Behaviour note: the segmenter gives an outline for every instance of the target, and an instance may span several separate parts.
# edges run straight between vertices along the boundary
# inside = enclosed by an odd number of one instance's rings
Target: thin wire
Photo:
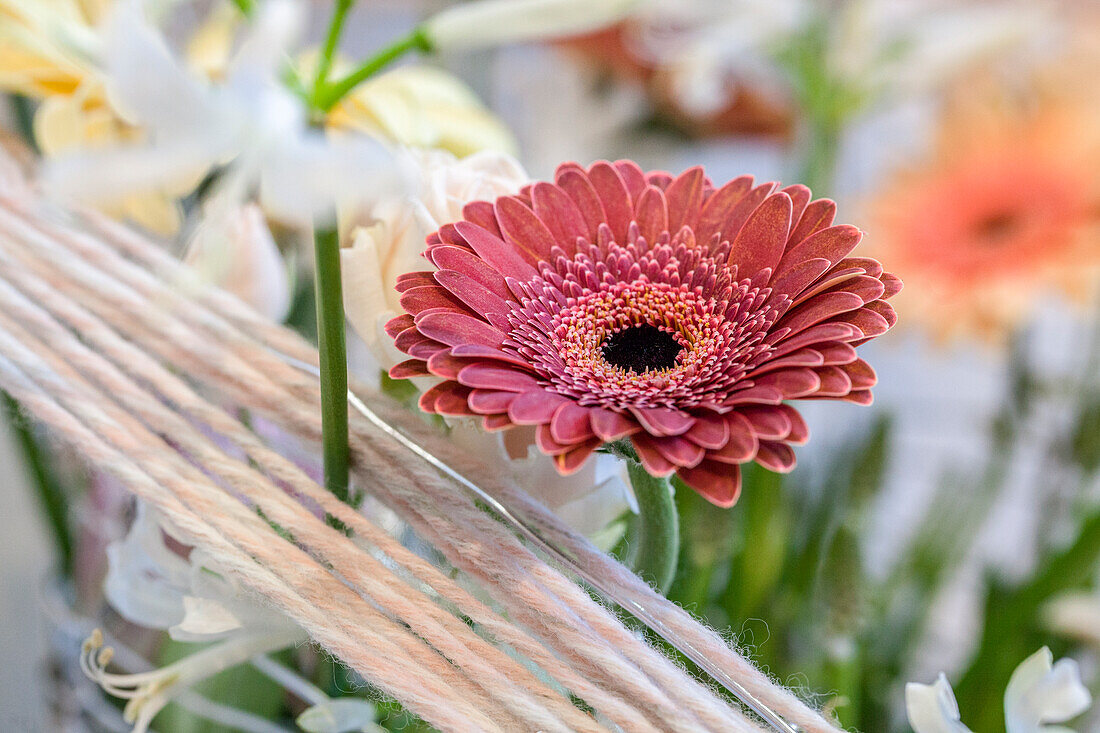
[[[571,570],[603,596],[628,611],[707,673],[739,701],[766,722],[778,733],[801,733],[801,729],[787,721],[712,662],[689,642],[682,639],[662,621],[634,599],[621,599],[598,578],[587,571],[574,556],[546,539],[497,499],[413,440],[406,436],[369,408],[353,391],[348,390],[348,403],[359,413],[400,444],[450,478],[489,507],[499,518],[512,527],[541,550]],[[318,377],[320,373],[317,367],[269,347],[270,351],[290,365]]]

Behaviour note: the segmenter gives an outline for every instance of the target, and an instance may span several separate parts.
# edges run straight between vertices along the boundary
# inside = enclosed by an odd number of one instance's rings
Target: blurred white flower
[[[636,11],[627,30],[631,48],[655,65],[668,70],[674,96],[685,109],[701,114],[713,113],[726,106],[740,83],[752,84],[754,89],[775,88],[779,73],[774,54],[790,43],[804,43],[806,34],[824,32],[825,60],[829,75],[862,92],[902,97],[923,93],[955,71],[1012,45],[1043,27],[1044,13],[1036,6],[1017,3],[952,4],[935,0],[852,0],[824,5],[808,0],[685,0],[674,3],[652,1]]]
[[[1013,673],[1005,693],[1005,712],[1007,733],[1065,733],[1066,729],[1060,726],[1046,724],[1065,722],[1083,713],[1091,703],[1091,696],[1083,684],[1076,661],[1066,658],[1054,663],[1052,654],[1048,648],[1044,647],[1020,664]]]
[[[135,191],[163,186],[222,167],[214,195],[240,203],[258,187],[260,200],[271,215],[298,225],[311,225],[316,219],[330,216],[337,206],[356,204],[398,184],[388,151],[380,142],[364,137],[343,136],[332,141],[310,126],[306,105],[282,83],[281,74],[304,21],[302,6],[292,0],[273,0],[260,4],[256,18],[247,28],[219,83],[206,83],[173,54],[161,33],[146,19],[138,2],[127,0],[114,9],[104,27],[102,49],[107,91],[113,105],[128,121],[145,129],[149,143],[78,152],[52,159],[44,171],[47,187],[59,195],[94,200],[120,198]]]
[[[573,474],[562,476],[555,467],[552,458],[541,453],[535,445],[534,427],[516,427],[503,432],[486,432],[475,418],[447,418],[451,440],[469,455],[482,456],[486,465],[499,466],[505,475],[553,511],[575,530],[593,540],[604,538],[603,549],[607,550],[618,540],[618,536],[603,537],[602,530],[623,513],[636,508],[623,462],[610,455],[598,454]]]
[[[171,527],[157,510],[139,501],[134,520],[126,537],[107,546],[108,570],[104,588],[108,602],[124,618],[141,626],[167,630],[176,641],[209,641],[247,634],[297,632],[297,626],[288,618],[222,575],[207,553],[197,547],[184,556],[169,543],[182,547]]]
[[[1077,662],[1067,658],[1054,663],[1052,652],[1044,647],[1016,667],[1006,689],[1004,701],[1006,732],[1011,733],[1069,733],[1068,729],[1049,723],[1063,723],[1083,713],[1091,703],[1091,696],[1082,683]],[[942,673],[933,685],[910,683],[906,685],[906,707],[910,724],[916,733],[969,733],[970,729],[960,722],[960,714],[952,689]]]
[[[1044,26],[1045,14],[1038,4],[995,2],[980,4],[954,4],[928,0],[856,0],[846,4],[836,23],[832,25],[828,43],[828,62],[833,75],[846,80],[850,87],[901,98],[923,94],[953,73],[1011,47]]]
[[[1100,649],[1100,592],[1089,593],[1081,592],[1068,593],[1054,599],[1045,607],[1045,617],[1048,627],[1057,633],[1084,641]]]
[[[969,729],[960,722],[960,714],[953,691],[945,676],[941,673],[935,682],[931,685],[908,683],[905,689],[906,707],[910,724],[916,733],[969,733]]]
[[[205,280],[234,294],[274,321],[281,322],[289,310],[291,299],[289,276],[286,265],[260,209],[257,205],[250,204],[203,217],[189,245],[184,259]]]
[[[398,275],[432,267],[422,256],[426,237],[446,223],[462,219],[462,207],[469,201],[488,200],[515,193],[530,180],[520,164],[508,154],[485,151],[460,159],[447,152],[435,150],[406,150],[400,155],[414,172],[414,183],[407,197],[385,199],[373,206],[350,215],[350,246],[342,250],[345,308],[349,322],[367,346],[378,367],[385,370],[408,357],[392,347],[392,340],[382,329],[387,321],[403,312],[394,286]]]
[[[622,19],[640,0],[482,0],[478,2],[461,3],[437,13],[423,23],[422,32],[432,48],[442,52],[474,49],[533,40],[583,34],[606,26]]]
[[[119,674],[106,671],[113,657],[113,648],[105,646],[102,635],[97,629],[82,647],[80,661],[83,672],[112,696],[128,699],[123,718],[134,725],[133,733],[144,733],[157,712],[194,685],[226,669],[261,655],[308,641],[306,633],[285,616],[222,575],[205,551],[194,547],[185,556],[169,525],[154,508],[138,501],[136,516],[126,536],[107,547],[109,568],[104,587],[108,602],[124,618],[142,626],[166,630],[176,641],[215,642],[192,654],[155,671],[133,674]]]

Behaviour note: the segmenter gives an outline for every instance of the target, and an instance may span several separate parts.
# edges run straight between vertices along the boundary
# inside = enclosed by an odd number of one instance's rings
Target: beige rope
[[[468,676],[491,696],[504,696],[501,702],[548,730],[598,730],[597,725],[515,661],[473,633],[464,623],[432,602],[416,603],[405,583],[344,536],[313,515],[301,511],[301,506],[247,464],[229,457],[220,448],[150,394],[143,392],[108,362],[70,337],[60,326],[0,281],[1,326],[28,343],[31,336],[6,315],[24,318],[59,357],[81,365],[83,371],[93,376],[122,405],[158,432],[168,435],[206,469],[256,505],[268,518],[283,527],[313,551],[318,561],[342,568],[355,588],[363,593],[375,592],[374,602],[410,624],[411,629],[452,660],[465,662],[470,668]],[[555,707],[568,727],[542,708],[544,701]],[[517,685],[521,681],[543,699],[538,701]],[[48,365],[63,375],[68,369],[53,359]]]

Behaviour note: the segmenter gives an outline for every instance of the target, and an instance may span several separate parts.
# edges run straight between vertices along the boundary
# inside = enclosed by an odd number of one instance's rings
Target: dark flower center
[[[641,324],[612,333],[602,344],[602,354],[605,360],[614,366],[638,373],[653,370],[661,370],[674,367],[678,356],[683,349],[682,345],[668,332],[648,324]]]
[[[1020,216],[1015,212],[1002,212],[992,214],[979,221],[976,228],[979,236],[988,242],[999,243],[1017,232],[1021,225]]]

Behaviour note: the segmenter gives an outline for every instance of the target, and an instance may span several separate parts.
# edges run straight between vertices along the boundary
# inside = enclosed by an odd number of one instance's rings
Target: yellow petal
[[[224,75],[242,19],[240,11],[230,3],[223,3],[211,11],[188,42],[186,55],[189,65],[199,73],[212,79],[218,79]]]
[[[442,70],[424,66],[405,66],[380,76],[362,85],[332,111],[329,118],[330,126],[381,135],[391,140],[412,147],[439,148],[463,157],[483,149],[513,154],[517,147],[511,132],[490,112],[461,80]]]

